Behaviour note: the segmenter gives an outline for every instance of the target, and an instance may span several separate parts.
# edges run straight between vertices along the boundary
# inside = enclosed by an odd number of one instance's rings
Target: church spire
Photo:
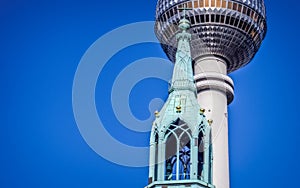
[[[189,186],[195,188],[214,188],[211,181],[212,167],[212,159],[213,161],[211,142],[211,127],[205,116],[205,110],[200,108],[197,100],[196,89],[194,82],[190,44],[191,38],[191,34],[187,32],[190,27],[190,22],[185,18],[186,8],[183,11],[184,17],[180,20],[179,25],[180,30],[176,37],[178,43],[175,63],[171,85],[168,98],[163,107],[160,111],[155,112],[156,119],[153,123],[151,134],[150,143],[149,174],[149,185],[145,188],[155,188],[168,187],[173,188]]]
[[[176,56],[176,60],[172,79],[170,92],[172,92],[178,90],[191,90],[192,92],[196,92],[196,88],[194,82],[192,65],[191,50],[190,48],[191,34],[187,31],[190,27],[190,22],[186,19],[184,15],[184,18],[180,20],[179,25],[181,32],[176,35],[176,37],[178,44]],[[184,14],[185,14],[186,9],[184,9]]]

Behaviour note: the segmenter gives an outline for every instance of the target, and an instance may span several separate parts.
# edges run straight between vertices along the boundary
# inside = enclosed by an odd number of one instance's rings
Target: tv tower
[[[156,21],[155,32],[163,49],[171,61],[175,63],[173,75],[169,92],[169,96],[163,108],[155,113],[156,119],[153,124],[150,141],[150,153],[149,184],[146,188],[179,188],[183,187],[202,188],[214,187],[219,188],[230,188],[229,175],[228,132],[228,118],[227,107],[234,99],[234,83],[228,74],[248,64],[253,58],[260,47],[267,30],[265,5],[263,0],[158,0],[156,15]]]

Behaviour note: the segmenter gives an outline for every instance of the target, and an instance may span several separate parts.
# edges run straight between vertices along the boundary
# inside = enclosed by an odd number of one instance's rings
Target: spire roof
[[[154,124],[158,125],[158,129],[160,129],[164,132],[167,127],[173,122],[178,119],[185,121],[192,131],[199,126],[203,122],[207,123],[203,115],[199,115],[200,107],[198,103],[197,98],[196,92],[197,92],[194,80],[192,65],[191,51],[190,48],[191,34],[187,32],[190,27],[190,23],[187,19],[183,18],[179,21],[179,26],[180,32],[176,36],[178,43],[176,56],[176,60],[173,72],[173,75],[171,83],[171,87],[169,92],[169,96],[164,106],[161,111],[156,113],[156,120]]]
[[[190,28],[190,23],[187,19],[183,18],[184,19],[181,19],[179,23],[179,27],[182,31],[176,35],[176,38],[178,42],[177,50],[176,55],[176,59],[171,85],[171,92],[175,90],[190,90],[194,92],[196,92],[196,87],[195,87],[193,74],[192,63],[190,44],[191,38],[191,34],[186,31]]]

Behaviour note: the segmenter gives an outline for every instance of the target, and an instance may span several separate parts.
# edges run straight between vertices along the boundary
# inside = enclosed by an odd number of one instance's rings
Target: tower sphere
[[[191,48],[193,60],[196,61],[200,58],[213,55],[221,58],[225,60],[227,64],[227,72],[230,73],[249,63],[258,50],[266,34],[267,27],[266,22],[266,12],[263,0],[158,0],[156,12],[156,21],[155,32],[162,45],[163,49],[171,61],[175,63],[176,45],[176,36],[180,19],[184,17],[190,22],[191,26],[189,31],[192,35]],[[185,11],[181,10],[186,7],[190,9]]]

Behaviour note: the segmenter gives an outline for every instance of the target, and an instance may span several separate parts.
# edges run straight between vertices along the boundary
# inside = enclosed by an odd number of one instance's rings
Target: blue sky
[[[144,187],[147,183],[148,169],[124,167],[105,160],[92,150],[83,139],[77,127],[72,110],[72,88],[74,76],[78,65],[84,53],[98,38],[116,28],[134,22],[154,20],[156,1],[126,1],[118,0],[105,2],[92,0],[84,1],[80,0],[40,1],[0,0],[0,46],[1,50],[0,63],[1,108],[0,139],[0,187],[6,188],[17,187],[85,187],[89,188],[100,187]],[[292,1],[288,4],[278,0],[267,0],[268,28],[267,36],[254,60],[247,66],[231,74],[235,82],[235,101],[229,106],[230,144],[231,188],[270,187],[297,187],[300,165],[298,161],[300,157],[299,146],[299,115],[300,95],[299,82],[300,78],[299,51],[299,28],[298,13],[299,1]],[[99,76],[96,91],[96,102],[99,115],[108,131],[117,139],[127,144],[140,147],[148,144],[149,134],[133,132],[121,126],[112,110],[110,99],[112,84],[119,72],[133,61],[152,56],[166,58],[158,44],[147,43],[128,47],[119,52],[108,62]],[[159,79],[147,79],[138,83],[132,90],[129,102],[133,114],[140,119],[147,119],[150,114],[147,106],[154,97],[167,98],[167,84]]]

